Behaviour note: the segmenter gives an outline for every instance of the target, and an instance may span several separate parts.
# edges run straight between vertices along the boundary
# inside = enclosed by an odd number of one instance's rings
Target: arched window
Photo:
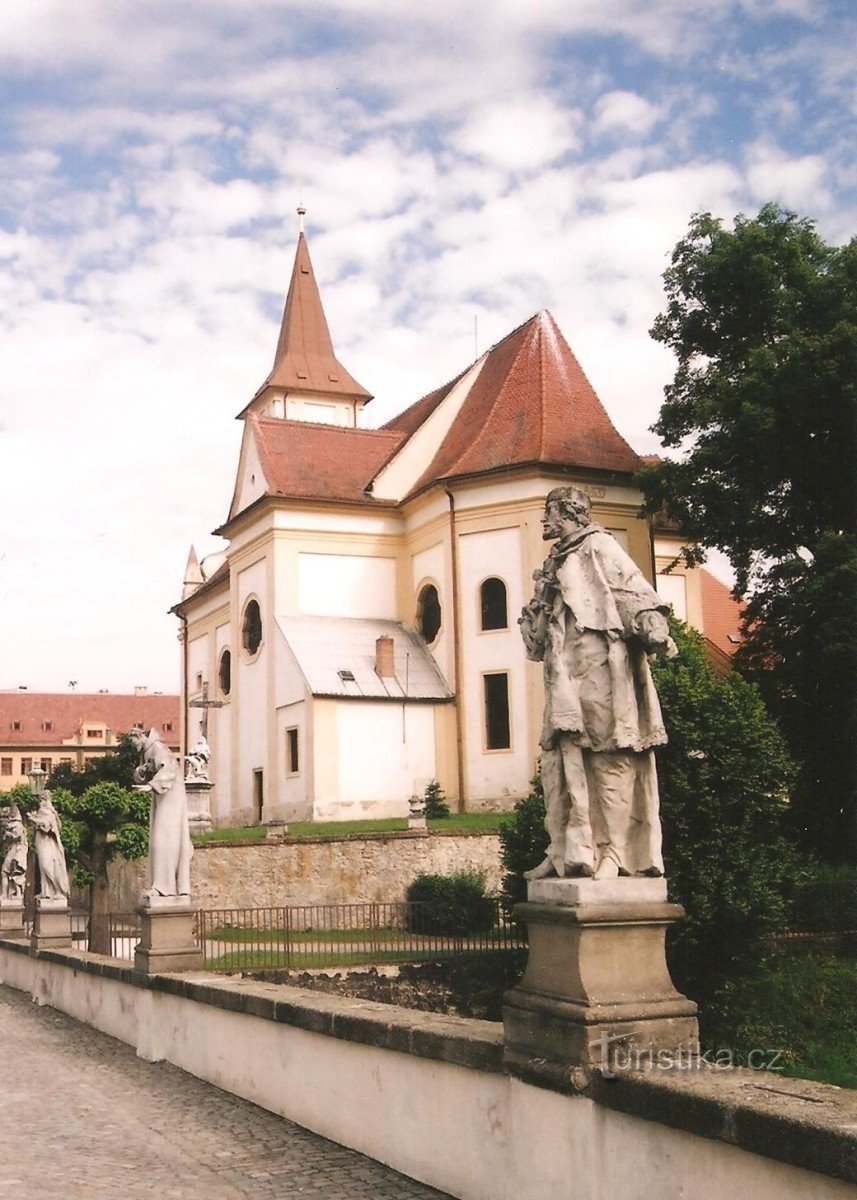
[[[431,645],[436,639],[440,631],[442,619],[442,612],[437,589],[433,584],[426,584],[419,593],[416,619],[419,632],[427,644]]]
[[[505,583],[500,578],[492,577],[487,579],[481,584],[480,593],[481,617],[481,627],[483,631],[506,629],[508,625],[507,612],[507,595]]]
[[[229,695],[231,688],[231,653],[229,649],[224,649],[220,658],[218,674],[218,678],[220,690],[223,695]]]
[[[260,608],[258,603],[255,599],[251,599],[246,606],[242,628],[242,644],[250,655],[254,655],[258,650],[262,640],[262,625]]]

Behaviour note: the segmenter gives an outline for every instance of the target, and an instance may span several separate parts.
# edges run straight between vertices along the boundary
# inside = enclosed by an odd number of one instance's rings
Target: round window
[[[418,599],[417,612],[417,626],[420,633],[427,644],[432,644],[436,639],[440,631],[442,620],[442,612],[437,589],[433,584],[427,584],[420,592]]]
[[[262,625],[260,608],[257,600],[251,599],[246,606],[242,628],[242,644],[250,655],[254,655],[258,650],[262,640]]]

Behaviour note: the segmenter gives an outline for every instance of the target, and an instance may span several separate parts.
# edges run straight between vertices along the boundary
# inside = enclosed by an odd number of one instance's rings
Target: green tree
[[[692,542],[685,558],[700,562],[707,547],[725,551],[736,573],[735,595],[746,596],[745,639],[737,660],[762,689],[798,765],[790,815],[802,840],[833,862],[855,855],[857,758],[854,754],[857,647],[853,609],[857,588],[857,514],[853,476],[857,435],[857,239],[842,247],[828,245],[817,234],[812,222],[768,204],[753,219],[738,215],[731,231],[708,213],[694,215],[687,236],[677,244],[665,277],[667,308],[656,320],[651,335],[674,351],[678,365],[655,427],[665,446],[684,453],[645,468],[639,477],[649,512],[664,510]]]

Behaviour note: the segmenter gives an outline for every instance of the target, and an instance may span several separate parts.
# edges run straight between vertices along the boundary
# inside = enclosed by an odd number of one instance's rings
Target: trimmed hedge
[[[490,932],[496,918],[496,901],[485,893],[485,878],[477,872],[460,872],[450,875],[420,874],[408,888],[405,896],[409,902],[421,904],[420,910],[411,910],[409,925],[411,932],[448,936],[458,936]]]

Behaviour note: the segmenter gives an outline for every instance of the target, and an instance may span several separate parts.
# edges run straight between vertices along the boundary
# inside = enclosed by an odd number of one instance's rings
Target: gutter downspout
[[[452,624],[456,704],[456,735],[458,790],[458,812],[465,812],[465,781],[463,735],[462,684],[459,620],[458,567],[458,556],[455,529],[455,506],[453,493],[449,488],[445,488],[449,503],[449,520],[451,563],[451,575],[453,610],[453,620]]]
[[[188,719],[188,619],[183,613],[176,613],[181,623],[181,628],[179,632],[179,639],[182,645],[181,683],[182,693],[182,720],[180,746],[181,762],[184,763],[184,757],[188,751],[187,739]]]

